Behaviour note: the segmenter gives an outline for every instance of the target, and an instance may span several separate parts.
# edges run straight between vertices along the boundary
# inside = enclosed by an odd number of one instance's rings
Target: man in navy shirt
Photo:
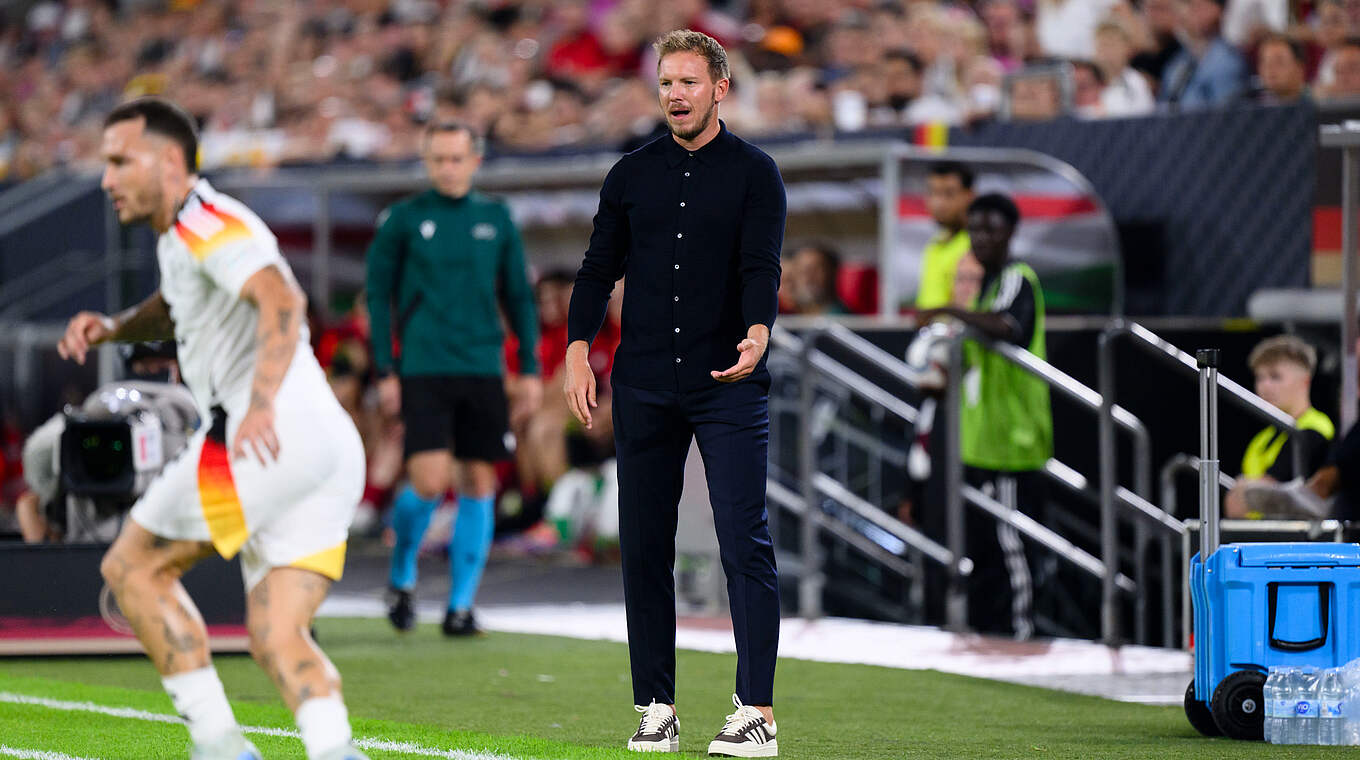
[[[589,247],[576,279],[569,312],[565,391],[572,413],[590,428],[597,394],[587,359],[589,345],[600,328],[614,282],[627,276],[619,344],[612,374],[613,409],[620,491],[620,532],[635,708],[644,715],[628,747],[640,751],[679,751],[678,728],[673,697],[675,664],[674,545],[686,454],[695,436],[703,456],[729,595],[738,658],[734,712],[709,747],[709,754],[748,757],[777,756],[772,691],[778,640],[779,604],[774,552],[765,508],[769,376],[763,359],[776,313],[786,202],[779,170],[767,155],[729,132],[716,113],[729,88],[729,66],[722,45],[704,34],[681,29],[657,40],[659,99],[670,133],[621,158],[605,177]]]

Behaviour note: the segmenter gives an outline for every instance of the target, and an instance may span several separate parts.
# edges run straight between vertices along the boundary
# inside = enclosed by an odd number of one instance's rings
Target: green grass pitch
[[[408,744],[403,750],[371,749],[372,760],[419,757],[579,760],[636,757],[620,749],[637,724],[631,705],[626,647],[618,644],[553,637],[494,633],[478,640],[446,641],[432,624],[400,637],[380,620],[321,619],[317,626],[322,644],[344,675],[346,696],[358,738]],[[776,702],[781,757],[793,759],[1000,758],[1304,758],[1340,756],[1344,748],[1284,747],[1199,738],[1186,722],[1179,707],[1150,707],[935,672],[782,660],[777,675]],[[187,758],[188,736],[182,726],[166,721],[173,711],[149,662],[139,657],[0,659],[0,757],[134,759]],[[687,757],[700,757],[730,708],[734,656],[680,651],[677,678],[682,749]],[[250,735],[267,758],[303,758],[301,741],[283,733],[294,725],[266,679],[247,656],[218,657],[216,663],[242,725],[273,729],[275,733]],[[51,705],[74,703],[129,709],[141,717],[122,717]],[[19,703],[20,696],[55,700],[47,705]]]

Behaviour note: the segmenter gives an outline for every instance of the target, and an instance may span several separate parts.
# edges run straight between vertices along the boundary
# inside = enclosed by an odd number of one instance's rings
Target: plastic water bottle
[[[1318,721],[1319,675],[1316,668],[1312,666],[1305,666],[1299,679],[1300,687],[1295,709],[1297,717],[1297,744],[1318,744]]]
[[[1337,746],[1343,744],[1343,714],[1345,698],[1340,668],[1328,668],[1322,671],[1319,686],[1319,716],[1318,743],[1327,746]]]
[[[1299,721],[1296,711],[1297,702],[1300,696],[1300,681],[1301,675],[1297,667],[1282,667],[1276,692],[1277,698],[1275,711],[1277,715],[1277,733],[1276,744],[1294,744],[1298,742],[1298,731]]]
[[[1263,738],[1268,743],[1274,743],[1275,729],[1275,692],[1280,676],[1278,667],[1271,667],[1268,672],[1267,679],[1263,687],[1264,716],[1263,727]]]

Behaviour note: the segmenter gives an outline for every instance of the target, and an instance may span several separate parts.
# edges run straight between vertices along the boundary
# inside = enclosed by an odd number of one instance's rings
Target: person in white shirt
[[[1090,59],[1094,52],[1094,33],[1098,24],[1107,17],[1119,0],[1036,0],[1036,32],[1042,50],[1047,56],[1069,59]]]
[[[365,459],[356,429],[333,395],[309,346],[305,324],[305,299],[268,228],[248,208],[196,177],[197,134],[191,117],[167,100],[144,98],[118,105],[105,120],[102,147],[105,169],[101,183],[123,224],[146,222],[158,233],[159,289],[143,303],[113,317],[86,311],[73,316],[58,346],[60,355],[83,364],[91,346],[110,341],[177,340],[180,369],[204,421],[180,457],[170,464],[131,509],[130,518],[101,563],[101,571],[191,733],[194,760],[259,760],[259,754],[241,733],[211,661],[204,622],[178,579],[194,564],[215,552],[228,559],[241,554],[251,651],[293,710],[309,760],[365,760],[354,747],[338,673],[308,634],[314,613],[343,568],[347,530],[362,492]]]
[[[1095,62],[1104,74],[1106,85],[1102,93],[1103,115],[1107,117],[1126,117],[1151,113],[1155,108],[1155,99],[1147,79],[1129,65],[1134,52],[1131,36],[1122,24],[1112,20],[1101,23],[1096,30]]]

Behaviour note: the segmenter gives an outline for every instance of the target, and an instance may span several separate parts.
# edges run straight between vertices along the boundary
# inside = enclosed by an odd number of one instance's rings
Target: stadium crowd
[[[482,130],[499,153],[638,144],[660,127],[654,93],[645,75],[656,63],[647,43],[666,29],[689,27],[711,34],[733,51],[734,86],[723,113],[734,130],[745,135],[903,127],[927,123],[959,125],[995,117],[1048,118],[1064,110],[1055,80],[1023,76],[1056,62],[1070,62],[1071,108],[1078,117],[1123,117],[1165,108],[1212,106],[1245,99],[1273,102],[1360,95],[1360,0],[671,0],[662,4],[639,0],[317,0],[295,3],[231,0],[44,0],[0,9],[0,181],[27,178],[55,165],[91,166],[97,157],[100,116],[123,98],[160,93],[188,107],[203,125],[203,164],[264,166],[343,159],[385,160],[414,158],[423,122],[458,116]]]

